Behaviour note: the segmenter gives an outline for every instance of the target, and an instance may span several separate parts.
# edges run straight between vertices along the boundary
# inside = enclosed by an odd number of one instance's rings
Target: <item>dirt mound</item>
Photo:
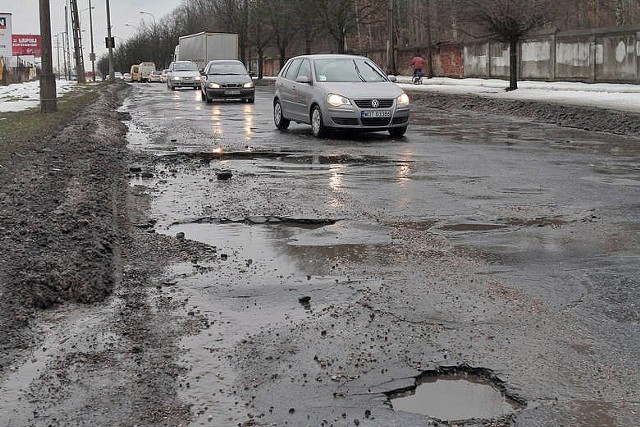
[[[604,109],[530,101],[506,100],[499,100],[481,97],[432,93],[413,93],[414,102],[418,106],[453,111],[470,111],[498,115],[507,115],[527,118],[546,123],[592,131],[597,131],[636,136],[640,135],[640,114]]]

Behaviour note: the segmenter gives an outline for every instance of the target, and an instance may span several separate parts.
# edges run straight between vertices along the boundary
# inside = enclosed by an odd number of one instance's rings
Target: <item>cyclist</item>
[[[412,59],[410,64],[413,70],[413,84],[417,84],[421,82],[424,75],[423,68],[425,67],[426,61],[420,54],[418,51]]]

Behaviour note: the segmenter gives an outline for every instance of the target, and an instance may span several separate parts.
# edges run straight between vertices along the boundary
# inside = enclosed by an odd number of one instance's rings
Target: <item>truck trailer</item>
[[[179,43],[175,50],[175,60],[187,60],[195,62],[201,71],[210,60],[223,59],[238,59],[238,34],[232,33],[223,33],[202,32],[179,37]]]

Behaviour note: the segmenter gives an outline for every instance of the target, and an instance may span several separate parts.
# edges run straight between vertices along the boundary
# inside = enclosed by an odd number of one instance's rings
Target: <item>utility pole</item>
[[[106,42],[108,50],[109,74],[109,80],[113,83],[115,80],[115,73],[113,61],[113,57],[114,39],[112,36],[111,30],[110,9],[110,4],[109,0],[106,0],[106,8],[107,30],[107,37]]]
[[[68,11],[66,3],[65,6],[65,28],[66,50],[66,63],[69,65],[66,69],[66,79],[71,80],[72,65],[71,61],[70,50],[70,45],[68,29],[69,28],[68,21]]]
[[[388,29],[387,52],[387,73],[394,74],[396,73],[396,68],[394,50],[394,0],[388,0],[388,14],[387,19]]]
[[[59,33],[54,36],[56,39],[56,44],[57,64],[57,71],[58,81],[60,78],[61,71],[60,62],[60,42],[59,37],[60,39],[60,33]]]
[[[432,41],[432,33],[431,29],[432,25],[431,10],[431,0],[426,0],[426,42],[428,51],[427,52],[427,77],[432,78],[434,74],[433,71],[433,64]]]
[[[71,12],[72,28],[74,43],[74,56],[76,64],[76,68],[77,78],[79,83],[86,83],[86,80],[84,64],[84,60],[82,52],[81,37],[81,32],[79,20],[79,14],[77,4],[77,0],[70,0]]]
[[[42,113],[52,113],[57,111],[57,100],[55,76],[53,72],[53,68],[51,34],[50,9],[49,0],[39,0],[40,26],[42,49],[42,67],[40,77],[40,105]]]
[[[90,60],[92,64],[92,79],[94,83],[96,81],[95,64],[95,59],[96,57],[94,49],[93,25],[92,20],[92,5],[91,0],[89,0],[89,10],[90,32],[90,41],[91,45]]]

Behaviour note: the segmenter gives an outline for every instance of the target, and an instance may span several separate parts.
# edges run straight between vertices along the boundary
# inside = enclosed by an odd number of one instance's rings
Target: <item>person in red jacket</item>
[[[419,52],[417,52],[415,56],[416,57],[413,57],[410,64],[413,70],[413,78],[425,76],[423,70],[427,61],[421,56]]]

